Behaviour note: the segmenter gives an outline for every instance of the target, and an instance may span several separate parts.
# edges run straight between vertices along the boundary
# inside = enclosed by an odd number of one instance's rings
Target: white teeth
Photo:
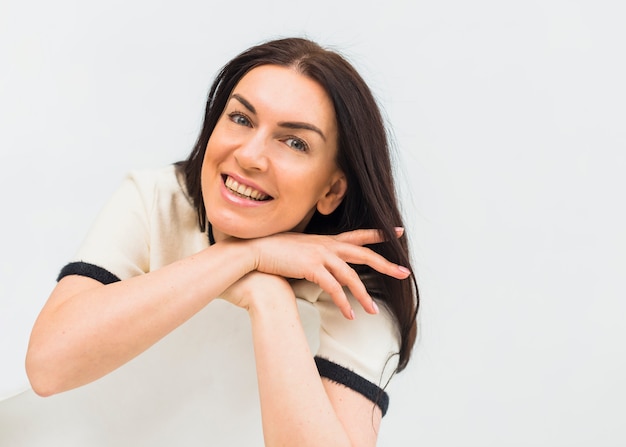
[[[233,192],[234,192],[243,197],[249,198],[254,200],[261,201],[267,199],[269,196],[254,189],[249,186],[247,186],[240,184],[229,176],[227,176],[225,183],[226,187]]]

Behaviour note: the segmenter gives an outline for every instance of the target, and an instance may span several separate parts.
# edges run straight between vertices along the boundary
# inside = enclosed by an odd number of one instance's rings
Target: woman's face
[[[225,108],[208,142],[202,168],[202,190],[208,219],[212,224],[216,241],[228,236],[243,238],[254,238],[287,231],[303,231],[316,208],[325,215],[331,213],[341,202],[347,185],[344,174],[335,163],[337,148],[337,128],[334,109],[330,98],[319,84],[289,68],[272,65],[265,65],[253,69],[244,76],[233,90]]]

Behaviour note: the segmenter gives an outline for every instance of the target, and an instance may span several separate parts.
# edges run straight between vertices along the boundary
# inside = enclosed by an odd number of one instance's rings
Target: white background
[[[411,366],[395,379],[390,411],[383,423],[380,446],[626,446],[626,326],[626,230],[625,203],[626,137],[626,16],[621,2],[581,0],[471,1],[247,1],[220,3],[193,1],[36,1],[0,0],[0,180],[2,196],[0,294],[0,398],[7,398],[28,386],[22,367],[30,326],[52,287],[59,268],[70,259],[98,210],[129,169],[162,165],[184,158],[195,141],[209,84],[219,67],[242,49],[271,38],[298,34],[338,48],[355,64],[372,87],[392,127],[397,148],[398,176],[422,294],[421,334]]]

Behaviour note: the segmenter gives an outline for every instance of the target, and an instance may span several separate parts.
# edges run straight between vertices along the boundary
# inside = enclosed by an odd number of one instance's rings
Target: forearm
[[[191,317],[251,268],[253,262],[247,263],[242,247],[231,244],[218,244],[202,252],[153,272],[106,286],[85,278],[69,277],[60,282],[42,311],[32,331],[27,358],[27,371],[34,390],[43,395],[53,394],[86,384],[106,374],[132,359]]]
[[[258,305],[251,305],[249,310],[252,326],[265,441],[267,446],[297,445],[302,446],[346,446],[351,445],[346,431],[342,425],[327,395],[311,354],[299,317],[293,293],[288,287],[282,290],[272,289],[273,296],[265,296]]]

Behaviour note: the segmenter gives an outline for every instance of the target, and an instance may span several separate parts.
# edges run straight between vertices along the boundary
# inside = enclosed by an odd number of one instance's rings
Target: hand
[[[279,295],[278,291],[290,293],[293,297],[293,292],[290,285],[284,277],[258,272],[260,271],[252,271],[241,278],[233,284],[220,295],[221,298],[239,307],[249,310],[254,297],[262,295],[261,299],[268,296]]]
[[[359,276],[347,263],[367,265],[379,272],[401,280],[410,276],[410,270],[389,261],[364,245],[385,242],[378,230],[356,230],[332,236],[327,236],[296,233],[282,233],[248,241],[253,249],[255,260],[255,269],[262,272],[289,278],[304,278],[317,284],[328,293],[347,319],[354,319],[354,314],[342,287],[346,285],[366,311],[373,314],[378,312],[378,308],[368,293]],[[397,231],[399,237],[402,233],[402,228]]]

